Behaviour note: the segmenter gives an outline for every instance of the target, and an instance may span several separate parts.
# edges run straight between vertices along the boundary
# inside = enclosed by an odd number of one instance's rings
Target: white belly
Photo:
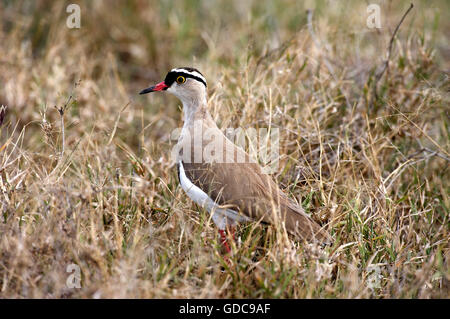
[[[179,177],[181,185],[183,189],[186,193],[194,202],[208,210],[208,212],[212,215],[212,219],[219,229],[225,229],[227,225],[232,226],[237,223],[251,220],[248,217],[241,215],[234,210],[220,207],[217,203],[210,198],[207,194],[189,180],[185,173],[182,161],[179,161]]]

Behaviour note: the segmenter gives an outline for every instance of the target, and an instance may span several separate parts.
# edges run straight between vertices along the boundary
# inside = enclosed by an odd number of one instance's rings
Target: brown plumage
[[[194,163],[194,145],[191,141],[195,135],[194,130],[195,125],[187,125],[189,139],[180,138],[179,147],[186,149],[191,146],[191,159],[183,162],[186,175],[194,184],[205,192],[219,205],[238,211],[242,214],[254,220],[272,224],[280,221],[284,222],[287,231],[298,238],[310,241],[318,241],[322,243],[329,243],[331,239],[327,232],[323,229],[305,213],[303,209],[291,200],[279,187],[270,176],[264,173],[260,165],[254,162],[246,152],[226,138],[216,125],[206,110],[202,108],[194,115],[195,122],[203,125],[201,132],[212,131],[216,138],[222,138],[223,152],[223,158],[228,159],[227,163],[204,162],[200,163]],[[212,142],[212,139],[203,138],[203,148]],[[238,162],[238,158],[245,159],[243,163]]]
[[[323,243],[331,243],[331,236],[305,213],[302,208],[294,203],[262,169],[244,150],[233,143],[221,132],[207,110],[206,93],[206,81],[202,74],[193,68],[179,68],[170,71],[163,82],[142,91],[141,94],[166,90],[179,98],[183,102],[184,124],[177,145],[178,149],[176,154],[181,185],[190,198],[208,209],[222,234],[226,225],[233,225],[237,222],[249,220],[254,220],[274,224],[281,222],[285,225],[287,231],[298,238]],[[202,157],[212,144],[214,148],[214,155],[218,151],[222,150],[221,156]]]

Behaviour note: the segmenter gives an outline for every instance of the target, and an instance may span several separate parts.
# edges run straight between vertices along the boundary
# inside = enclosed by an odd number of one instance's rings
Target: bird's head
[[[206,97],[206,89],[207,85],[204,77],[197,69],[189,67],[182,67],[170,70],[164,79],[165,80],[157,84],[141,91],[139,94],[145,94],[158,91],[166,91],[174,95],[181,100],[184,105],[193,103],[195,101],[203,101]]]

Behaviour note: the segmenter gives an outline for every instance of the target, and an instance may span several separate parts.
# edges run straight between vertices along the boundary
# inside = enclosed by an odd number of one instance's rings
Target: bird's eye
[[[185,77],[181,76],[178,76],[176,80],[176,81],[178,84],[182,84],[186,81]]]

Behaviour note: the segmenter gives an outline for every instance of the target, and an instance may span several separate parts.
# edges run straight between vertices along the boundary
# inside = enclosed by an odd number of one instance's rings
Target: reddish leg
[[[231,250],[229,245],[228,242],[225,230],[219,229],[219,233],[221,238],[221,243],[222,245],[225,249],[227,254],[231,253]]]
[[[227,236],[227,232],[224,230],[219,229],[219,231],[221,239],[221,243],[224,248],[225,249],[227,254],[229,254],[231,253],[231,249]],[[235,240],[235,228],[231,226],[228,229],[232,237],[232,240],[236,241]]]

